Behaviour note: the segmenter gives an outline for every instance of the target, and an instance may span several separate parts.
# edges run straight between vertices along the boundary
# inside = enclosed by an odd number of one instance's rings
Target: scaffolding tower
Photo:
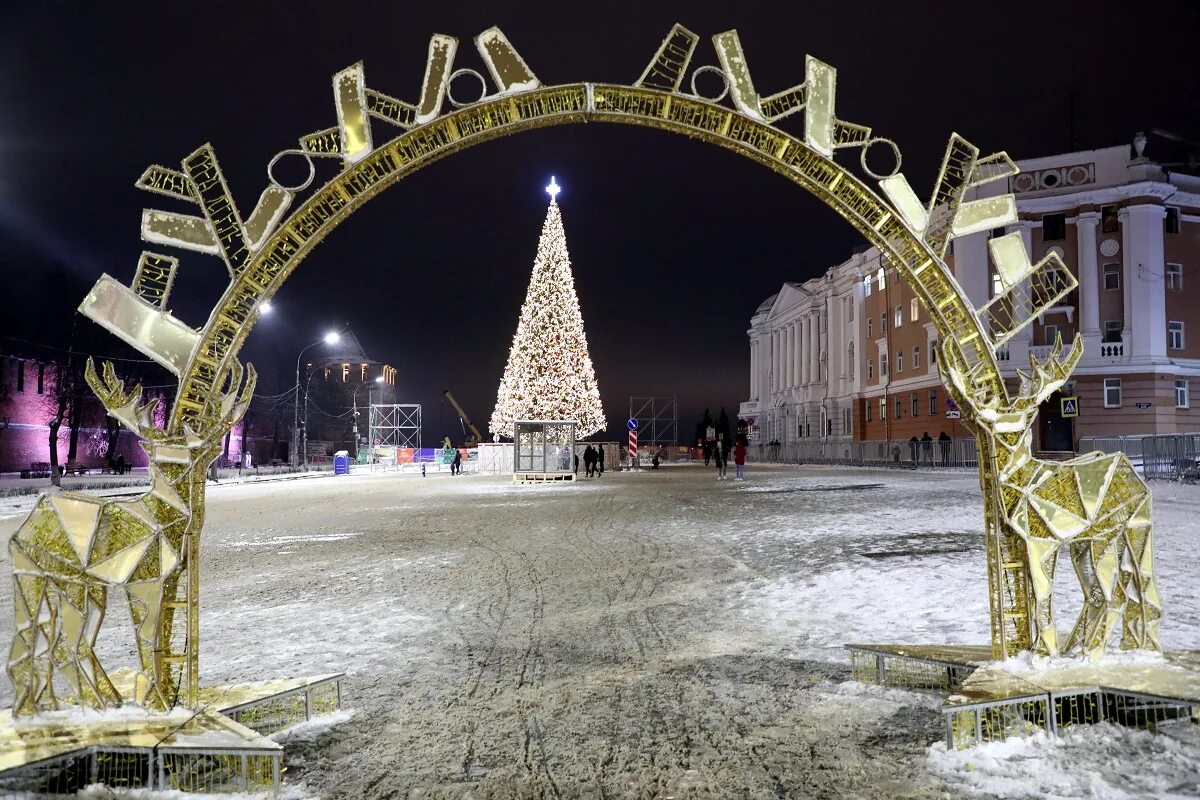
[[[422,418],[422,406],[418,404],[371,404],[370,408],[368,436],[373,453],[376,447],[421,449]]]
[[[660,396],[630,397],[629,418],[638,420],[638,430],[639,446],[644,448],[655,447],[675,447],[678,443],[678,429],[677,396]]]

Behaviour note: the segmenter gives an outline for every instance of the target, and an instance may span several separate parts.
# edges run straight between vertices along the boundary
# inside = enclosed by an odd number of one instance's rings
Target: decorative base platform
[[[309,678],[287,679],[202,689],[199,710],[178,709],[168,714],[149,714],[132,706],[101,712],[79,709],[14,719],[9,708],[0,712],[0,793],[18,791],[46,794],[73,793],[91,784],[125,788],[173,789],[193,793],[244,791],[279,793],[282,771],[282,746],[266,737],[270,734],[319,714],[331,713],[340,707],[342,673]],[[132,681],[132,674],[114,674],[114,684]]]
[[[1099,661],[1068,659],[992,662],[990,646],[849,645],[854,679],[864,682],[910,689],[943,691],[949,695],[942,711],[945,718],[948,746],[960,748],[1043,730],[1051,735],[1072,725],[1106,721],[1137,728],[1157,730],[1169,724],[1200,723],[1200,651],[1178,651],[1161,654],[1119,653]]]
[[[572,482],[577,479],[574,473],[518,472],[514,472],[513,479],[513,484],[530,484],[549,483]]]

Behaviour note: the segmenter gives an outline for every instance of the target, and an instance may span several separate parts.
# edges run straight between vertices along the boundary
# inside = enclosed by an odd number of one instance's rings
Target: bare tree
[[[82,394],[83,387],[80,373],[76,365],[78,361],[67,356],[50,365],[51,370],[47,370],[44,363],[39,364],[39,385],[45,395],[45,408],[48,416],[50,469],[52,485],[61,487],[61,473],[58,462],[58,446],[59,432],[64,422],[69,420],[72,427],[71,442],[68,452],[68,463],[74,457],[77,445],[77,431],[81,416]],[[53,371],[52,382],[46,380],[48,371]]]

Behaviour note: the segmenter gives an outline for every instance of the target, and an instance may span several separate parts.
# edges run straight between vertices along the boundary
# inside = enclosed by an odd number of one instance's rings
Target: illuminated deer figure
[[[89,358],[85,377],[110,414],[144,439],[143,445],[150,457],[151,488],[134,500],[118,501],[68,493],[43,496],[8,544],[13,565],[16,624],[7,670],[15,688],[14,713],[29,714],[60,707],[54,679],[61,675],[72,696],[63,700],[100,708],[125,702],[94,653],[110,589],[122,590],[128,600],[140,662],[134,685],[134,702],[152,709],[167,709],[174,705],[182,671],[194,668],[191,654],[196,623],[188,612],[196,605],[178,597],[193,590],[180,584],[187,558],[202,527],[206,467],[219,455],[221,438],[245,414],[257,379],[251,365],[242,386],[242,368],[236,361],[228,372],[228,392],[217,397],[213,428],[195,431],[185,426],[183,436],[171,436],[153,424],[157,400],[142,404],[140,384],[128,393],[107,361],[101,380]],[[171,651],[175,610],[187,609],[187,653]]]
[[[1043,462],[1032,457],[1032,424],[1039,406],[1066,381],[1082,354],[1083,342],[1078,336],[1064,358],[1061,337],[1044,364],[1031,354],[1031,374],[1018,371],[1022,383],[1014,399],[1004,399],[971,382],[969,365],[961,348],[952,340],[940,347],[942,368],[953,395],[979,433],[981,469],[990,473],[993,498],[986,498],[999,514],[998,524],[1023,542],[1028,580],[1028,612],[1033,652],[1044,656],[1065,653],[1102,654],[1119,623],[1122,649],[1159,649],[1157,629],[1162,607],[1152,574],[1151,495],[1124,454],[1092,453],[1064,462]],[[1060,648],[1052,612],[1054,577],[1059,551],[1067,545],[1085,598],[1082,610],[1064,646]]]

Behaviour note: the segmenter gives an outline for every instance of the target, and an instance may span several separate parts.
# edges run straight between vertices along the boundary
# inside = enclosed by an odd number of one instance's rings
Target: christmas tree
[[[576,437],[585,437],[605,428],[604,416],[575,288],[561,215],[556,199],[559,188],[553,178],[548,190],[551,198],[538,246],[532,275],[489,426],[493,434],[512,437],[516,420],[576,420]]]

